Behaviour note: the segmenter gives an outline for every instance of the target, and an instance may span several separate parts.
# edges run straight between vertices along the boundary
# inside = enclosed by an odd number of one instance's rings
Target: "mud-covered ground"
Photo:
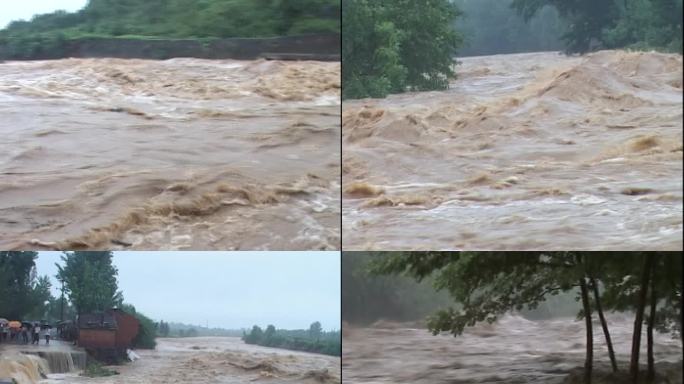
[[[177,59],[162,61],[107,59],[67,59],[35,62],[4,62],[0,70],[0,249],[103,249],[176,250],[180,249],[223,250],[315,250],[339,248],[340,63]]]
[[[20,384],[98,383],[103,384],[185,384],[189,383],[206,384],[270,383],[274,384],[287,383],[309,383],[336,384],[340,383],[340,359],[335,357],[269,348],[244,344],[239,338],[199,337],[200,338],[157,339],[157,348],[153,350],[136,350],[141,359],[121,366],[107,367],[120,373],[114,376],[98,378],[81,377],[77,372],[65,374],[48,374],[48,379],[41,379],[38,370],[46,370],[47,364],[36,357],[23,355],[12,365],[7,364],[7,372],[0,372],[5,375],[13,369]]]
[[[346,101],[343,106],[343,245],[345,250],[436,249],[682,250],[682,55],[672,54],[604,51],[581,57],[569,57],[555,53],[535,53],[464,58],[457,68],[458,77],[447,91],[401,94],[382,99]]]
[[[423,327],[413,324],[405,324],[382,321],[366,328],[344,327],[343,348],[343,371],[344,383],[355,384],[405,383],[430,384],[518,383],[523,384],[557,384],[575,382],[575,378],[580,378],[585,356],[585,343],[584,322],[569,318],[540,321],[530,321],[518,316],[507,315],[495,324],[481,324],[469,329],[462,335],[455,338],[446,334],[434,336]],[[654,348],[659,375],[670,378],[668,383],[681,384],[682,360],[681,341],[665,334],[656,334]],[[631,347],[632,317],[616,314],[608,314],[608,320],[618,362],[622,371],[627,370]],[[604,341],[600,332],[600,323],[595,324],[595,364],[597,372],[610,372],[609,362]],[[596,380],[597,383],[615,383],[620,381],[608,381]],[[644,345],[641,362],[646,362]]]

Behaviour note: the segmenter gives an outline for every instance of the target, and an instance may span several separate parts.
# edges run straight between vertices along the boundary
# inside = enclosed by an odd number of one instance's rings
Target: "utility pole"
[[[64,322],[64,284],[63,280],[60,280],[61,284],[61,291],[60,310],[60,321],[63,322]]]

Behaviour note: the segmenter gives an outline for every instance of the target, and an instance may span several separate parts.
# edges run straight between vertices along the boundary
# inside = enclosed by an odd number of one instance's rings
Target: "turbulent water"
[[[259,61],[216,61],[189,59],[158,61],[109,59],[71,59],[52,61],[0,63],[0,249],[174,249],[230,250],[249,249],[314,250],[339,248],[339,156],[340,122],[339,111],[340,63]]]
[[[465,58],[457,68],[459,76],[447,91],[404,94],[381,100],[344,101],[343,110],[343,247],[348,250],[379,249],[507,249],[682,250],[682,55],[604,51],[581,57],[569,57],[550,52]]]
[[[584,363],[585,349],[584,322],[568,318],[543,321],[530,321],[518,316],[506,316],[496,323],[477,325],[456,338],[450,335],[432,336],[427,330],[401,324],[382,323],[370,328],[346,328],[343,343],[343,375],[345,383],[443,383],[460,384],[483,383],[520,383],[561,384]],[[656,334],[654,348],[656,361],[661,373],[669,375],[673,384],[682,382],[681,341],[662,334]],[[612,314],[607,316],[618,362],[624,371],[628,362],[631,345],[632,317]],[[608,357],[598,322],[595,326],[595,364],[600,368],[607,369]],[[644,355],[640,361],[647,361]]]
[[[21,345],[5,343],[0,344],[0,379],[13,378],[19,384],[35,384],[47,376],[54,374],[77,373],[85,369],[86,361],[86,352],[82,349],[73,347],[70,343],[54,340],[48,345]]]
[[[38,382],[42,384],[79,383],[124,384],[184,384],[188,383],[207,384],[228,384],[269,382],[273,384],[288,383],[313,383],[331,384],[340,383],[340,359],[334,357],[268,348],[244,344],[239,338],[204,338],[158,339],[157,349],[153,351],[137,350],[140,359],[122,366],[109,368],[119,371],[119,375],[104,378],[90,379],[72,374],[66,375],[50,375],[50,379]]]
[[[28,355],[15,352],[11,352],[0,350],[0,379],[8,379],[13,380],[18,384],[34,384],[43,378],[46,374],[50,372],[47,361],[35,355]]]

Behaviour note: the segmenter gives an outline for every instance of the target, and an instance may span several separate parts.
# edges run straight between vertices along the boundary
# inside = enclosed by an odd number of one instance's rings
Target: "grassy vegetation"
[[[243,334],[243,340],[248,344],[255,344],[263,346],[316,353],[337,356],[341,356],[341,333],[337,331],[328,332],[322,331],[320,323],[316,322],[311,325],[310,330],[289,330],[277,329],[271,324],[264,330],[255,325],[250,332]]]
[[[136,310],[134,306],[129,304],[125,304],[121,307],[124,311],[134,316],[139,321],[139,329],[137,334],[132,343],[132,348],[145,349],[154,349],[156,345],[157,324],[151,319]]]
[[[89,359],[88,364],[87,362],[86,369],[81,374],[81,376],[92,378],[103,377],[107,377],[112,376],[119,375],[119,372],[105,367],[99,362],[93,359]]]
[[[90,0],[82,10],[72,13],[61,11],[35,16],[31,21],[16,21],[0,32],[0,57],[19,59],[38,57],[59,57],[64,55],[70,42],[87,39],[130,39],[139,40],[162,39],[190,39],[204,41],[221,38],[248,37],[269,37],[306,34],[335,33],[340,32],[340,5],[338,0],[130,0],[123,1],[104,0]]]

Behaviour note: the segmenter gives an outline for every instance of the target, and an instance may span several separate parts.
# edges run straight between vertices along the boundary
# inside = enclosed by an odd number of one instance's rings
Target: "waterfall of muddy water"
[[[140,360],[120,366],[110,367],[121,374],[104,378],[90,379],[73,374],[59,375],[49,375],[49,379],[39,382],[43,384],[72,383],[85,383],[94,382],[104,384],[185,384],[189,383],[206,384],[267,383],[276,384],[283,383],[340,384],[340,359],[336,357],[275,349],[245,344],[238,338],[201,337],[203,338],[159,339],[156,350],[137,350]]]
[[[85,369],[87,356],[84,350],[75,347],[68,343],[53,339],[49,345],[42,344],[37,346],[31,345],[1,344],[0,349],[1,354],[0,365],[0,378],[13,378],[20,383],[35,384],[44,378],[54,374],[77,373]]]
[[[249,249],[310,250],[339,248],[339,146],[340,134],[339,113],[340,63],[259,61],[217,61],[190,59],[159,61],[112,59],[70,59],[53,61],[9,62],[0,65],[0,249],[44,248],[49,249],[215,249],[228,250]]]
[[[46,376],[50,372],[47,361],[37,356],[24,354],[16,352],[9,352],[2,350],[0,356],[0,379],[13,379],[18,384],[36,384]]]
[[[46,361],[48,365],[50,373],[66,373],[84,370],[86,366],[87,354],[83,351],[76,352],[72,351],[41,351],[39,352],[26,352],[24,353],[35,355],[40,357]]]
[[[530,383],[561,384],[569,373],[584,364],[585,344],[584,322],[569,318],[540,321],[530,321],[518,316],[508,315],[493,324],[481,324],[469,329],[462,335],[455,338],[445,334],[434,336],[424,328],[418,329],[401,324],[384,323],[370,328],[346,328],[343,343],[343,375],[345,383],[445,383],[460,384],[483,383]],[[662,334],[656,334],[654,343],[655,359],[660,369],[674,379],[671,383],[681,383],[682,361],[681,341]],[[632,317],[619,314],[609,314],[608,319],[617,359],[622,370],[627,369],[631,347]],[[595,350],[594,354],[596,369],[608,369],[609,362],[600,324],[596,323],[594,329]],[[641,361],[646,363],[645,348],[643,344],[644,355]]]
[[[553,53],[517,54],[467,58],[456,68],[459,75],[447,91],[403,94],[381,99],[345,101],[343,108],[343,247],[348,250],[377,249],[601,249],[682,250],[682,55],[604,51],[581,57],[568,57]]]

